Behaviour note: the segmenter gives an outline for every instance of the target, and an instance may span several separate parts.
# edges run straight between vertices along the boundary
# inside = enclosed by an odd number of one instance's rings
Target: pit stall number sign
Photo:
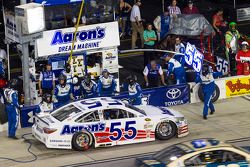
[[[200,72],[202,67],[202,63],[204,58],[204,55],[197,50],[195,46],[190,44],[191,43],[187,43],[185,53],[185,62],[190,66],[197,72]]]

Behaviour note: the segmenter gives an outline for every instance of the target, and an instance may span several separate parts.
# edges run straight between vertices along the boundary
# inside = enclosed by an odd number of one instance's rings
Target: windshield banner
[[[76,40],[72,50],[75,52],[81,52],[79,51],[98,49],[102,48],[118,46],[120,45],[118,22],[109,22],[111,23],[93,24],[95,25],[80,26],[76,35]],[[48,56],[51,55],[66,54],[70,53],[72,48],[72,44],[74,37],[74,33],[75,29],[76,28],[73,27],[69,28],[59,29],[47,31],[42,32],[44,37],[36,40],[37,52],[38,57]]]

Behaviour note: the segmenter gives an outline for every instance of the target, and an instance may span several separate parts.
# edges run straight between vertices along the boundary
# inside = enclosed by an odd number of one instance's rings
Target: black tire
[[[83,151],[87,150],[91,147],[93,143],[93,139],[92,135],[88,132],[78,132],[74,134],[72,138],[72,148],[78,151]]]
[[[214,102],[216,102],[218,99],[220,95],[220,91],[218,86],[215,84],[215,92],[213,96],[211,101]],[[198,95],[201,101],[204,102],[204,94],[203,93],[201,85],[198,90]]]
[[[177,132],[177,128],[175,124],[173,122],[169,121],[170,122],[166,121],[162,121],[164,122],[159,123],[156,128],[155,133],[157,139],[162,140],[167,140],[175,136]],[[167,132],[161,132],[165,129],[161,129],[164,127],[162,126],[169,126],[167,127],[168,129],[167,134],[163,134]]]

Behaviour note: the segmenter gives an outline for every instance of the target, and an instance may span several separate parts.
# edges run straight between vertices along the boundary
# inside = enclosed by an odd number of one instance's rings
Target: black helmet
[[[131,75],[127,78],[128,84],[132,86],[137,80],[137,77],[135,75]]]
[[[14,78],[15,79],[11,79],[8,84],[8,87],[11,88],[16,89],[18,84],[18,79]]]
[[[210,66],[208,64],[204,64],[202,68],[202,75],[205,76],[208,74],[209,74],[209,72]]]
[[[65,70],[68,74],[71,70],[71,65],[68,63],[66,63],[65,66]]]
[[[47,103],[51,103],[52,102],[52,98],[51,94],[45,93],[42,97],[42,101]]]
[[[58,81],[60,85],[60,81],[63,80],[64,80],[64,86],[66,84],[67,78],[65,75],[61,74],[60,74],[58,78]]]

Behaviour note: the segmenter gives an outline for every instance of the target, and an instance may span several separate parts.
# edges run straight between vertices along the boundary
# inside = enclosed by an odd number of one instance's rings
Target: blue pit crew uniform
[[[72,93],[72,88],[70,84],[66,84],[63,86],[59,84],[57,85],[56,85],[55,89],[55,93],[54,93],[58,102],[58,106],[60,106],[69,102],[70,101],[70,97]]]
[[[141,105],[142,101],[142,90],[139,84],[137,83],[132,84],[134,85],[128,85],[129,97],[129,103],[133,105]]]
[[[47,93],[51,94],[53,89],[53,81],[55,80],[55,76],[53,72],[51,71],[44,71],[40,73],[40,77],[39,79],[41,82],[41,87],[43,91],[43,94]]]
[[[82,96],[82,92],[81,85],[73,85],[72,88],[72,92],[75,99],[80,99]]]
[[[176,44],[175,47],[175,52],[176,52],[180,53],[185,54],[185,47],[183,43],[179,43],[181,44]],[[183,65],[185,65],[185,60],[184,55],[179,54],[175,54],[174,56],[174,60],[175,59]]]
[[[105,78],[105,77],[101,75],[98,82],[98,92],[100,96],[110,96],[114,94],[115,92],[116,84],[114,79],[112,75],[109,75],[108,78]]]
[[[181,84],[186,83],[186,79],[185,70],[183,66],[180,62],[173,58],[171,58],[168,63],[168,68],[169,74],[173,73],[176,79],[176,84]]]
[[[15,137],[16,132],[18,125],[19,116],[18,111],[20,107],[18,101],[18,95],[17,91],[10,88],[6,88],[4,91],[4,93],[6,101],[6,110],[8,117],[8,136],[11,137]]]
[[[4,77],[5,75],[5,71],[4,64],[1,60],[0,63],[0,76]]]
[[[81,84],[82,88],[82,94],[84,97],[85,98],[93,98],[97,96],[97,84],[93,81],[91,80],[90,84],[88,86],[83,80]]]
[[[213,72],[211,69],[210,72],[205,76],[200,73],[197,73],[196,82],[197,83],[201,83],[202,89],[204,96],[204,104],[203,113],[203,117],[207,117],[208,113],[208,109],[209,107],[212,113],[216,110],[215,109],[214,106],[211,100],[214,92],[215,90],[215,85],[214,78],[216,78],[222,75],[222,73],[220,72]]]
[[[160,65],[158,64],[157,64],[155,69],[154,70],[151,66],[151,64],[148,64],[144,69],[143,73],[145,77],[146,76],[147,76],[149,84],[149,87],[158,87],[159,85],[159,75],[163,75],[163,71]]]

